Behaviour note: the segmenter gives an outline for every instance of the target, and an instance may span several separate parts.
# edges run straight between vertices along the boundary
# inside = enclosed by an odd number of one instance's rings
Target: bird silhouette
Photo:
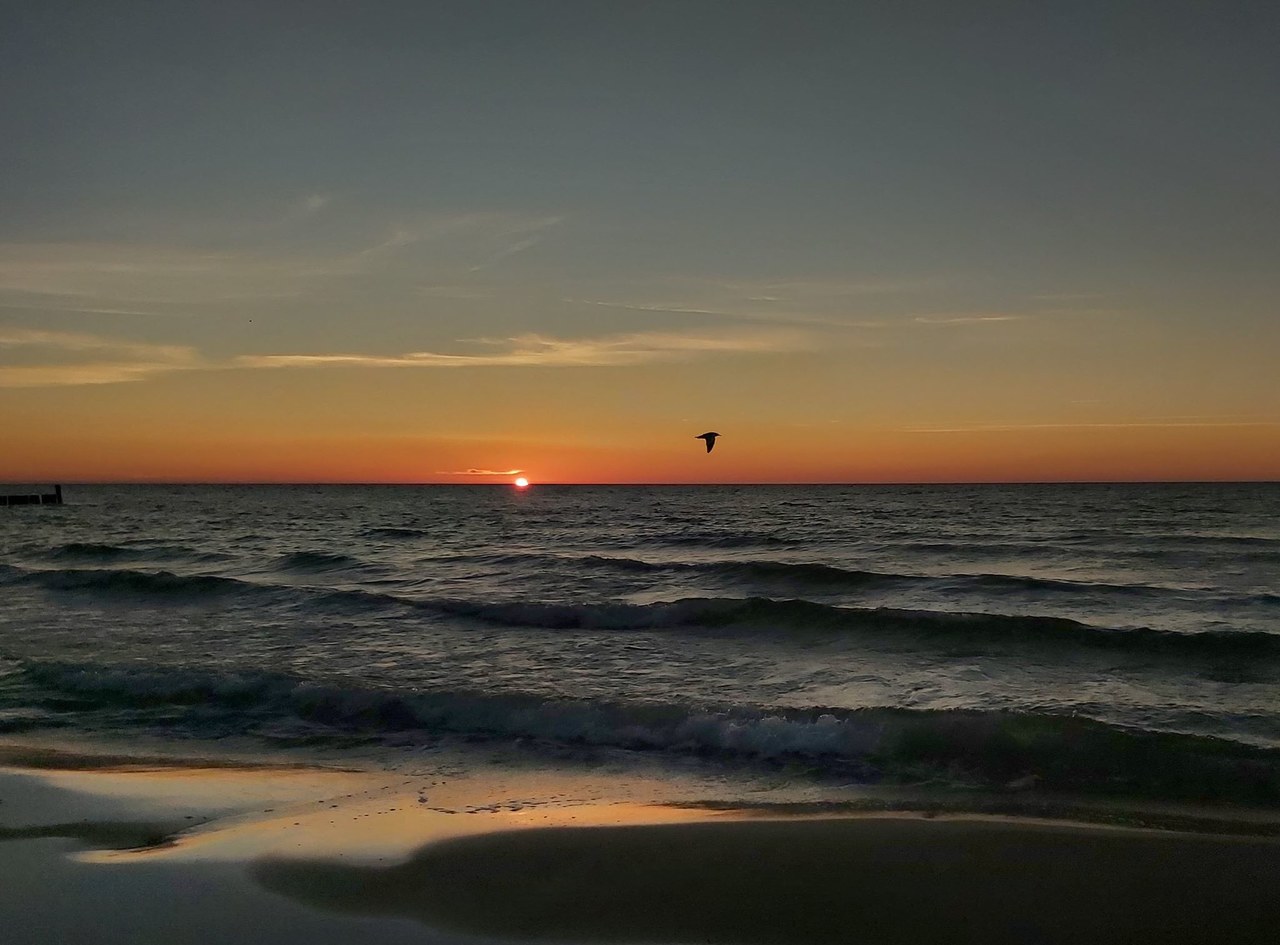
[[[716,438],[722,435],[716,432],[707,432],[694,438],[702,439],[706,441],[706,451],[710,454],[715,444]]]

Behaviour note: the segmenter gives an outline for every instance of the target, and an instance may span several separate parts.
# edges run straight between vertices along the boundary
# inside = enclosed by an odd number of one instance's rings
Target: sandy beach
[[[167,758],[130,758],[12,751],[0,776],[0,907],[8,942],[247,942],[471,942],[476,941],[806,943],[847,942],[1269,942],[1280,911],[1273,892],[1280,865],[1280,843],[1265,825],[1234,824],[1243,834],[1193,833],[970,815],[884,814],[797,816],[633,803],[505,803],[492,800],[512,789],[470,781],[427,783],[383,772]],[[546,781],[524,785],[526,796],[558,797]]]

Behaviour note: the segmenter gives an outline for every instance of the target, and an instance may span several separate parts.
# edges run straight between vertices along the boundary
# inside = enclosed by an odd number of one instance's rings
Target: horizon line
[[[1212,484],[1271,485],[1280,484],[1280,478],[1263,479],[1235,478],[1205,479],[1127,479],[891,480],[753,481],[711,481],[689,482],[667,481],[616,481],[576,482],[530,481],[529,487],[594,487],[599,486],[676,487],[767,486],[949,486],[1081,485],[1207,485]],[[175,480],[161,479],[74,480],[46,478],[0,479],[0,486],[39,483],[59,484],[65,486],[314,486],[405,487],[499,487],[515,485],[512,480],[468,481],[425,481],[413,480],[391,481],[337,480]]]

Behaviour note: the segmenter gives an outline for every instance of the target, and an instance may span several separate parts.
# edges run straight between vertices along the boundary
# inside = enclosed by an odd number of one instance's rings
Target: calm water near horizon
[[[1101,484],[996,486],[473,486],[69,486],[64,507],[0,509],[0,736],[105,741],[144,737],[197,750],[230,740],[275,757],[315,751],[387,758],[438,751],[516,754],[552,765],[705,772],[732,786],[779,773],[816,784],[943,784],[994,788],[1018,781],[1062,791],[1177,800],[1215,798],[1280,805],[1280,484]]]

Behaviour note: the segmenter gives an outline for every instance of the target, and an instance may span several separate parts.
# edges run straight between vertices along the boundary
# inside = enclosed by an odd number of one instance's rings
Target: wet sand
[[[39,768],[0,768],[0,939],[7,945],[100,945],[107,942],[140,945],[195,945],[231,941],[249,945],[340,945],[356,941],[375,941],[383,945],[404,945],[453,939],[424,939],[423,925],[410,919],[345,917],[319,911],[268,892],[252,879],[243,860],[192,856],[184,845],[239,825],[243,830],[269,807],[313,800],[318,788],[331,789],[348,782],[317,775],[266,770],[138,765],[138,760],[69,755],[39,758]]]
[[[35,748],[0,745],[0,941],[7,945],[101,945],[104,941],[162,945],[235,941],[242,945],[322,945],[369,941],[380,945],[476,943],[475,935],[447,932],[408,916],[348,914],[274,892],[255,879],[254,864],[274,861],[394,865],[408,861],[424,845],[459,836],[561,824],[704,820],[706,812],[642,804],[561,804],[556,800],[578,787],[569,779],[530,773],[514,778],[411,778],[384,771],[355,771],[323,766],[263,764],[231,758],[196,758]]]
[[[486,835],[432,845],[406,864],[386,869],[276,862],[257,867],[263,885],[314,905],[357,913],[411,916],[442,927],[494,936],[577,941],[787,943],[1090,943],[1113,942],[1259,943],[1274,941],[1279,915],[1280,842],[1270,839],[1191,835],[1077,826],[892,817],[557,829]]]
[[[513,795],[511,784],[485,794],[484,782],[425,783],[388,774],[317,768],[147,761],[69,757],[0,773],[0,914],[7,944],[238,941],[245,945],[358,941],[447,943],[492,939],[560,942],[875,943],[1270,943],[1280,922],[1280,840],[1274,837],[1181,833],[986,817],[888,815],[763,817],[747,810],[714,811],[639,804],[499,804],[492,797]],[[539,783],[524,794],[556,797],[555,784]]]

